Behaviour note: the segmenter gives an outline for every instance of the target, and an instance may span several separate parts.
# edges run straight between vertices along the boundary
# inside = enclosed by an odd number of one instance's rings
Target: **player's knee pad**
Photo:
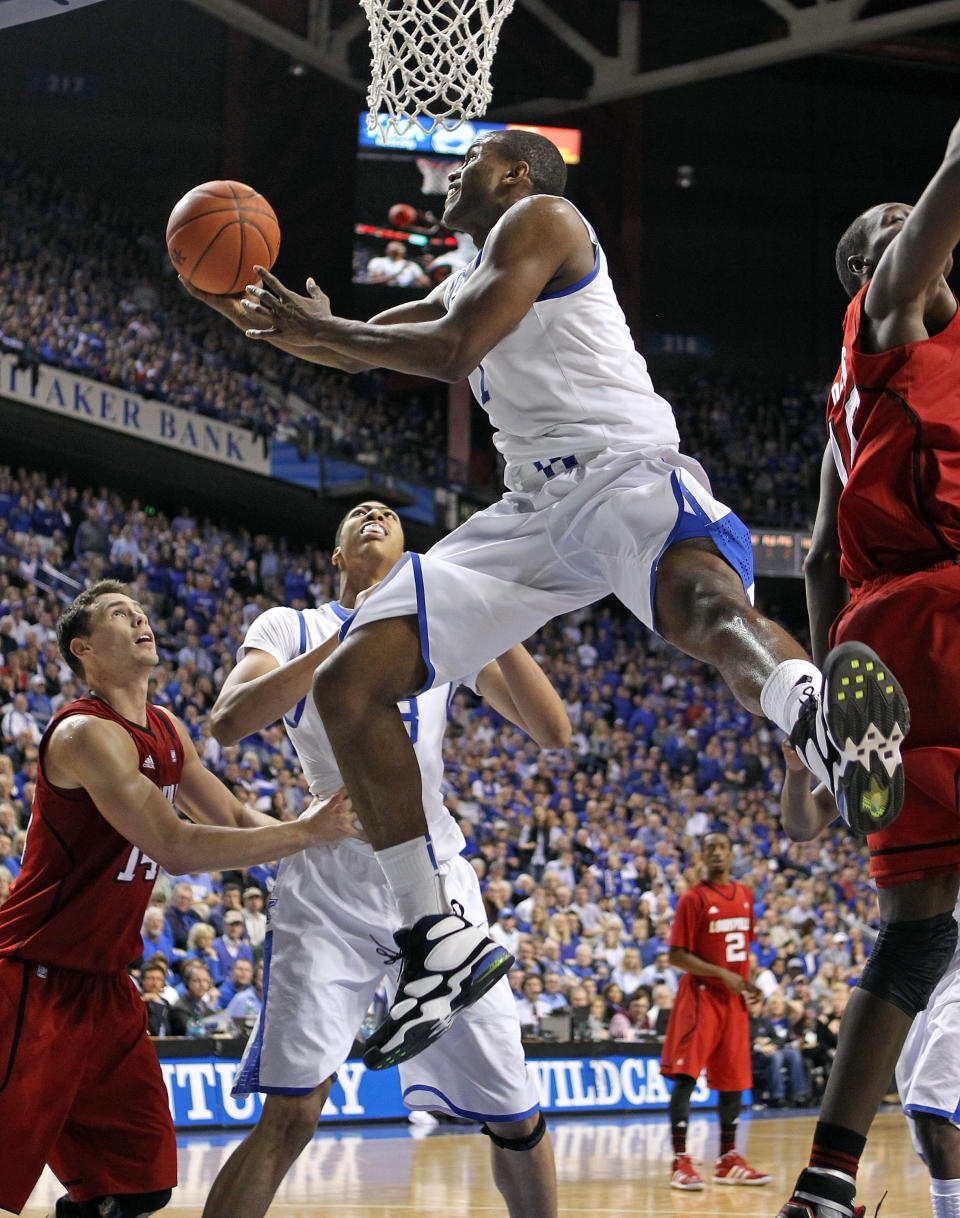
[[[517,1151],[529,1151],[535,1148],[543,1138],[547,1130],[547,1126],[542,1111],[537,1124],[532,1132],[523,1138],[511,1139],[504,1138],[495,1133],[485,1123],[481,1127],[482,1132],[489,1137],[495,1146],[502,1149]]]
[[[952,913],[943,913],[923,920],[883,923],[880,934],[861,975],[859,987],[893,1004],[912,1018],[926,1007],[932,993],[953,957],[958,941],[958,925]]]

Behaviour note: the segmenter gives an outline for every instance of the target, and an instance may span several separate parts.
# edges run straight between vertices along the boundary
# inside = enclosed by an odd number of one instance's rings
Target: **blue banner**
[[[532,1058],[526,1064],[538,1085],[542,1110],[549,1114],[624,1111],[647,1112],[667,1109],[671,1084],[661,1076],[657,1056],[606,1056],[586,1058],[582,1057]],[[160,1064],[176,1128],[248,1126],[254,1124],[261,1113],[263,1096],[255,1094],[237,1100],[230,1095],[239,1061],[211,1057],[161,1058]],[[402,1100],[397,1068],[369,1072],[360,1060],[350,1059],[341,1068],[320,1122],[364,1121],[402,1119],[409,1113]],[[716,1107],[717,1095],[700,1078],[691,1103],[698,1108]]]

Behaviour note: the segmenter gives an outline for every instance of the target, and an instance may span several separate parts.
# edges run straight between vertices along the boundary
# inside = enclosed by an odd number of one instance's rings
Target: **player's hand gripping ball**
[[[187,284],[203,292],[228,296],[242,292],[245,286],[255,280],[254,265],[273,267],[279,249],[280,233],[276,215],[267,200],[250,186],[231,180],[219,180],[198,185],[181,198],[171,212],[166,229],[167,248],[172,264]]]

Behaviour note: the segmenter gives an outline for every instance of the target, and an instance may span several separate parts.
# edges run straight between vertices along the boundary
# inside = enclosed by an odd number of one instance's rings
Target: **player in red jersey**
[[[953,955],[958,933],[953,913],[960,885],[960,816],[956,776],[960,770],[960,343],[959,305],[946,280],[960,235],[960,122],[951,133],[943,162],[916,204],[884,203],[862,213],[845,232],[837,248],[837,272],[851,299],[845,318],[840,368],[828,399],[829,438],[821,479],[821,498],[806,574],[814,658],[823,657],[831,645],[855,639],[896,658],[897,671],[913,711],[903,753],[905,785],[904,809],[896,824],[868,836],[872,875],[877,882],[882,932],[846,1009],[810,1157],[780,1218],[839,1218],[864,1211],[854,1205],[856,1171],[870,1125],[890,1079],[913,1018],[923,1010]],[[840,692],[856,698],[856,680]]]
[[[62,708],[49,724],[40,743],[37,785],[21,872],[0,912],[0,1103],[9,1116],[0,1139],[0,1208],[20,1212],[47,1162],[69,1191],[56,1205],[55,1218],[129,1218],[152,1213],[166,1205],[176,1180],[176,1147],[166,1091],[154,1049],[146,1035],[146,1010],[126,969],[141,952],[140,928],[159,865],[174,874],[209,868],[244,867],[345,835],[350,809],[342,796],[295,822],[282,825],[245,809],[201,763],[185,728],[173,715],[146,702],[147,681],[159,658],[146,614],[119,582],[102,580],[80,595],[57,622],[60,652],[91,692]],[[172,803],[176,804],[202,825],[182,821]]]
[[[716,1161],[713,1179],[718,1184],[764,1185],[772,1178],[750,1167],[735,1148],[742,1091],[752,1086],[748,1015],[743,996],[748,987],[749,945],[754,939],[753,900],[751,889],[731,880],[732,846],[726,832],[707,833],[702,844],[707,877],[680,896],[670,938],[670,964],[684,970],[669,1020],[661,1057],[661,1073],[674,1081],[669,1107],[674,1154],[670,1182],[674,1189],[701,1191],[705,1186],[685,1149],[691,1097],[702,1069],[706,1068],[708,1085],[719,1092],[720,1154]]]

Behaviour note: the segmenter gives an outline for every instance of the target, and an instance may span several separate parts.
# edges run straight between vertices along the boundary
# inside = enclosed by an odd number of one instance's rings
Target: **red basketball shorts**
[[[957,805],[960,785],[960,568],[953,565],[873,583],[855,595],[834,624],[831,642],[858,640],[869,644],[890,666],[902,685],[910,706],[911,726],[902,749],[906,784],[903,810],[890,827],[867,837],[871,855],[870,873],[880,887],[897,885],[939,873],[960,871],[960,812]]]
[[[752,1085],[748,1015],[742,998],[723,987],[708,984],[686,973],[682,978],[670,1016],[661,1056],[661,1073],[670,1079],[678,1075],[688,1075],[696,1079],[705,1067],[709,1086],[720,1091],[745,1091]]]
[[[76,1202],[106,1195],[150,1192],[173,1187],[177,1179],[175,1138],[167,1095],[154,1048],[146,1034],[146,1010],[131,979],[124,974],[91,974],[0,958],[0,1106],[6,1115],[0,1140],[0,1208],[20,1212],[47,1163]]]

